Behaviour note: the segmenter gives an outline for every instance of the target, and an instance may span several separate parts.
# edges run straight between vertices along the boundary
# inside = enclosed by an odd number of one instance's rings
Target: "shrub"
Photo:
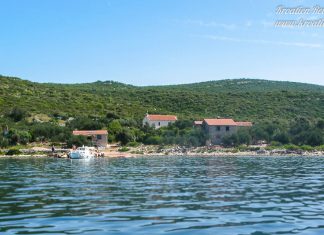
[[[280,142],[276,141],[271,141],[270,145],[276,147],[282,146],[282,144]]]
[[[324,145],[321,145],[315,148],[319,151],[324,151]]]
[[[120,152],[126,152],[130,150],[128,147],[122,147],[117,150]]]
[[[276,146],[268,145],[270,146],[266,146],[265,149],[266,150],[270,151],[275,149],[278,147]]]
[[[134,141],[135,136],[132,130],[131,130],[127,128],[123,128],[121,132],[116,135],[116,140],[121,142],[122,145],[126,145],[128,143],[132,141]]]
[[[27,115],[26,111],[20,108],[16,107],[12,109],[8,115],[8,117],[9,117],[15,122],[22,121],[20,120],[24,119]]]
[[[22,153],[19,149],[11,148],[13,149],[9,149],[6,154],[7,155],[11,155],[9,156],[16,155],[20,155]]]
[[[119,119],[120,117],[114,112],[107,112],[106,117],[108,119]]]
[[[78,117],[68,123],[68,127],[72,128],[70,129],[87,130],[100,130],[104,126],[103,123],[102,123],[95,119],[95,120],[92,119],[88,117]]]
[[[67,141],[67,145],[70,149],[73,145],[77,146],[81,146],[86,145],[84,146],[88,146],[92,143],[84,136],[71,136]]]
[[[309,133],[308,132],[308,136],[306,141],[308,145],[314,146],[318,146],[323,144],[324,142],[324,140],[321,132],[319,131],[313,131]]]
[[[0,136],[0,147],[3,148],[10,146],[9,145],[9,140],[7,138],[3,137]]]
[[[282,132],[277,134],[273,137],[274,140],[280,142],[282,144],[288,144],[290,142],[288,134],[286,132]]]
[[[247,149],[250,151],[256,151],[260,150],[260,147],[248,147]]]
[[[299,146],[292,144],[287,144],[289,145],[284,145],[284,148],[288,150],[299,150],[300,149]]]
[[[18,131],[14,134],[16,134],[18,138],[18,142],[21,144],[25,145],[30,142],[30,141],[32,138],[31,134],[29,133],[31,132],[25,131]]]
[[[149,145],[153,144],[151,145],[156,145],[161,143],[161,137],[159,136],[151,136],[147,138],[144,143]]]
[[[237,146],[239,142],[238,136],[237,134],[233,134],[231,135],[227,135],[222,138],[222,142],[224,147],[226,147]]]
[[[33,139],[33,140],[42,139],[60,139],[61,142],[63,138],[64,140],[65,138],[63,137],[68,136],[64,133],[68,130],[66,128],[58,126],[54,124],[50,123],[36,123],[31,127],[31,131]]]
[[[300,149],[304,150],[305,151],[312,151],[315,149],[311,146],[307,145],[303,145],[299,147],[301,148]]]
[[[241,145],[237,147],[239,151],[244,151],[248,150],[248,147],[244,145]]]
[[[126,145],[130,147],[135,147],[139,146],[139,143],[137,142],[130,142]]]

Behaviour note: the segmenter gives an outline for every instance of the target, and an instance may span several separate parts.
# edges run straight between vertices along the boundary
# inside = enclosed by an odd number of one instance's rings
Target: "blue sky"
[[[290,0],[273,1],[249,0],[229,0],[223,1],[209,0],[27,0],[0,0],[1,17],[0,26],[1,31],[0,42],[0,74],[19,77],[38,82],[80,83],[101,80],[111,80],[138,85],[174,84],[234,78],[255,78],[304,82],[324,85],[324,28],[275,28],[273,24],[276,19],[297,19],[303,17],[324,18],[324,15],[313,16],[296,16],[276,15],[275,10],[278,5],[291,6],[305,6],[324,5],[324,1]]]

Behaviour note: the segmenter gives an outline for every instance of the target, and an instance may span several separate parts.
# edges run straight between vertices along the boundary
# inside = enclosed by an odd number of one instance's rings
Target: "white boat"
[[[74,159],[88,159],[93,158],[95,157],[94,150],[96,150],[92,147],[88,147],[82,146],[84,147],[80,147],[75,150],[72,150],[69,154],[69,158]]]

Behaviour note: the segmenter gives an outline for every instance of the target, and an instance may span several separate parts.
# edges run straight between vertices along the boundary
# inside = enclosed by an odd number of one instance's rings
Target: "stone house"
[[[204,119],[202,125],[202,126],[206,132],[209,136],[211,145],[212,144],[221,144],[224,136],[229,135],[236,133],[237,129],[237,123],[232,119]]]
[[[143,120],[143,126],[147,124],[151,127],[153,127],[156,129],[167,126],[171,123],[173,123],[177,121],[177,116],[173,115],[158,115],[146,114],[146,115]]]
[[[94,146],[98,147],[102,147],[106,148],[108,144],[108,131],[106,130],[74,130],[73,133],[73,135],[79,136],[77,135],[85,136],[91,141]]]

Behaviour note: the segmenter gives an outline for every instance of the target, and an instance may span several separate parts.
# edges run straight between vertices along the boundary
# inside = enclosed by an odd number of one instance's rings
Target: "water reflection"
[[[177,234],[263,234],[276,233],[324,234],[324,174],[324,158],[320,157],[185,157],[142,157],[140,158],[98,159],[89,161],[54,159],[43,158],[39,159],[32,158],[28,159],[6,158],[0,159],[0,233],[13,234],[53,233],[112,234],[160,233]]]

